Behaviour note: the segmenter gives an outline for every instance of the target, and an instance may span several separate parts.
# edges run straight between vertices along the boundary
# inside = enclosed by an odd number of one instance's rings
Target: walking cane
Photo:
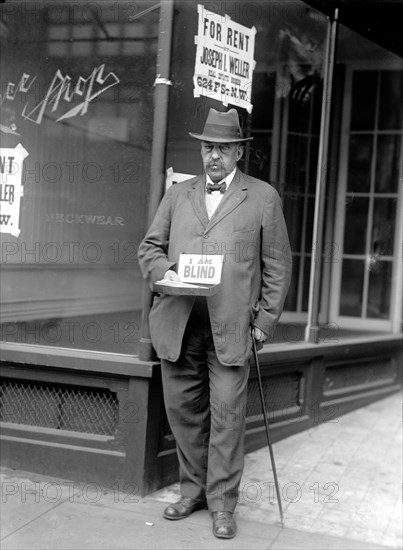
[[[253,353],[254,357],[257,375],[262,407],[265,424],[266,433],[268,446],[270,455],[275,486],[278,503],[281,522],[281,527],[284,527],[282,506],[278,481],[277,474],[272,446],[269,433],[269,427],[266,408],[263,391],[260,368],[256,346],[255,338],[252,330]]]

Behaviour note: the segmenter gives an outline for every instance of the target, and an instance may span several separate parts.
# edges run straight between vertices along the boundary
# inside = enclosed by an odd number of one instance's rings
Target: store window
[[[150,181],[155,81],[157,71],[159,3],[148,0],[136,2],[106,0],[100,3],[6,2],[1,6],[1,123],[2,175],[0,227],[1,263],[1,299],[0,335],[1,341],[130,354],[138,353],[144,285],[137,261],[137,247],[147,230],[150,189],[158,184]],[[275,186],[281,197],[290,238],[293,263],[292,281],[275,341],[290,343],[303,340],[308,307],[327,22],[327,18],[303,2],[266,0],[251,3],[234,1],[203,3],[206,8],[256,31],[251,113],[237,103],[225,105],[207,95],[194,97],[195,41],[198,25],[198,0],[175,0],[173,33],[169,93],[166,170],[185,177],[203,171],[198,141],[190,139],[188,132],[201,130],[210,106],[221,110],[236,107],[245,134],[253,136],[240,165],[242,170]],[[327,182],[325,234],[332,255],[321,276],[321,323],[337,323],[337,327],[355,326],[358,319],[364,326],[388,329],[399,307],[392,298],[401,270],[398,260],[399,180],[402,176],[402,60],[341,26],[337,46],[337,75],[334,84],[331,155],[332,178]],[[20,179],[20,197],[7,179],[15,176],[15,165]]]
[[[234,106],[238,110],[244,132],[255,137],[246,150],[241,167],[244,171],[273,185],[281,196],[290,238],[293,263],[293,276],[283,315],[276,333],[276,342],[294,342],[303,340],[308,307],[320,132],[325,55],[328,19],[302,2],[273,2],[269,0],[251,4],[232,2],[209,2],[205,8],[230,17],[243,25],[256,28],[252,100],[253,108],[251,114],[236,104],[224,105],[207,95],[203,97],[193,97],[193,75],[195,63],[195,36],[197,32],[197,2],[177,2],[173,38],[172,74],[166,166],[176,172],[193,175],[202,171],[198,144],[188,138],[188,132],[201,129],[209,108],[224,109]],[[324,218],[321,222],[324,237],[322,261],[320,311],[321,334],[330,327],[340,335],[346,318],[372,319],[377,322],[391,319],[395,306],[391,297],[397,276],[398,181],[401,168],[401,60],[395,56],[344,27],[340,27],[332,101],[332,115]]]
[[[273,12],[274,6],[267,3],[267,19],[271,24],[265,24],[264,29],[257,41],[257,64],[254,82],[254,108],[252,112],[252,133],[254,137],[248,170],[253,175],[271,183],[278,190],[283,201],[283,209],[289,233],[293,263],[292,281],[285,305],[285,311],[294,313],[293,320],[304,319],[308,305],[309,285],[317,161],[318,155],[324,55],[326,40],[326,19],[315,11],[295,4],[282,11]],[[277,18],[269,18],[269,14],[277,13]]]
[[[247,147],[240,168],[249,174],[273,185],[281,196],[290,238],[293,267],[292,281],[285,308],[292,316],[292,322],[300,323],[292,333],[293,342],[303,339],[303,322],[306,317],[310,269],[317,160],[318,152],[327,21],[325,16],[301,2],[277,2],[268,0],[251,4],[234,2],[213,2],[205,4],[205,8],[230,17],[245,26],[256,29],[254,58],[256,62],[253,74],[252,91],[252,113],[234,103],[226,106],[206,95],[199,98],[193,98],[193,74],[195,63],[194,37],[197,31],[197,2],[178,2],[174,30],[172,73],[173,86],[171,92],[167,154],[167,166],[176,172],[190,174],[201,173],[202,168],[198,144],[188,138],[188,132],[201,129],[209,108],[213,107],[219,110],[234,107],[238,110],[244,132],[254,138]],[[275,338],[280,341],[290,341],[290,330],[280,324]]]
[[[10,214],[2,201],[0,244],[1,250],[1,341],[132,354],[137,353],[141,320],[143,282],[137,261],[137,247],[147,227],[153,116],[153,101],[158,39],[159,5],[154,1],[143,0],[136,2],[34,2],[7,2],[1,6],[1,113],[2,199],[14,202],[14,210]],[[7,165],[19,173],[21,198],[12,196],[12,173],[7,184]],[[18,165],[15,151],[23,152],[23,160]]]
[[[339,196],[336,215],[336,237],[340,252],[339,261],[333,267],[334,294],[332,304],[332,315],[344,326],[390,330],[393,317],[399,316],[400,304],[393,300],[396,288],[396,282],[401,275],[401,267],[398,262],[399,252],[399,183],[402,176],[403,110],[402,106],[403,74],[402,60],[342,27],[340,56],[344,56],[347,67],[345,89],[345,102],[343,108],[343,134],[346,138],[341,142],[340,155]],[[353,59],[346,45],[354,40],[356,46]],[[370,66],[365,61],[369,56],[377,61]]]

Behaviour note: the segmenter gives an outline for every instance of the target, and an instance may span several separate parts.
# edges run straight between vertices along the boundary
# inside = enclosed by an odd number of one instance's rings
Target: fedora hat
[[[213,108],[210,108],[202,133],[200,134],[189,132],[189,135],[194,138],[205,141],[221,143],[243,142],[252,140],[252,137],[247,138],[243,138],[242,131],[239,122],[238,112],[234,108],[226,112],[220,112]]]

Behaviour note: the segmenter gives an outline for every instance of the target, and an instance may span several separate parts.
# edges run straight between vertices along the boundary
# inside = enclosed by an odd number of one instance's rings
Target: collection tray
[[[219,290],[220,284],[207,285],[195,284],[191,286],[176,286],[161,283],[157,282],[154,286],[154,291],[158,293],[166,294],[171,295],[187,295],[206,296],[210,296],[215,294]]]

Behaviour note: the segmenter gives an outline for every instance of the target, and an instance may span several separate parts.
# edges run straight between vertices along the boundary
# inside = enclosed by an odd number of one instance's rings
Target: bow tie
[[[224,182],[220,183],[222,184],[218,183],[212,184],[208,183],[206,187],[207,191],[207,193],[211,193],[213,191],[219,191],[223,194],[225,192],[226,188],[226,183]]]

